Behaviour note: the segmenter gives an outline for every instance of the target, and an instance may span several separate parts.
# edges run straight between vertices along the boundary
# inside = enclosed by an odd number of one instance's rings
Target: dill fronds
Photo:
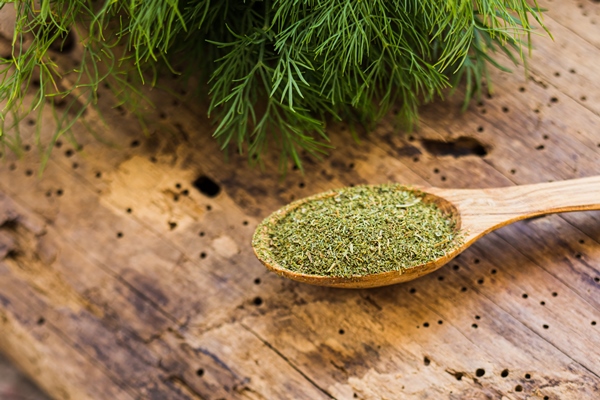
[[[325,125],[326,117],[370,126],[387,113],[392,106],[399,106],[399,117],[410,126],[416,121],[418,106],[441,96],[445,89],[466,82],[465,105],[482,91],[482,83],[488,79],[488,65],[506,69],[492,58],[495,52],[505,53],[515,63],[525,59],[524,47],[529,47],[533,21],[543,26],[540,6],[519,0],[388,0],[354,1],[342,0],[163,0],[123,1],[62,0],[44,1],[0,1],[0,7],[14,7],[16,15],[11,54],[0,54],[0,145],[19,151],[18,122],[27,115],[60,103],[61,107],[54,113],[56,129],[53,141],[70,130],[87,108],[96,104],[99,84],[110,85],[119,105],[144,102],[139,85],[157,83],[161,78],[160,69],[165,67],[176,73],[200,73],[208,84],[209,114],[215,121],[214,137],[225,147],[232,145],[255,161],[272,145],[281,151],[281,165],[284,169],[290,158],[300,167],[300,150],[317,156],[329,148]],[[74,38],[81,43],[81,64],[74,68],[60,64],[60,51]],[[35,92],[35,100],[25,104],[26,92]]]

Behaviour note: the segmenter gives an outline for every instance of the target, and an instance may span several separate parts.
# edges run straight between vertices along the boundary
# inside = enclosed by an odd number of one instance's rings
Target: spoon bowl
[[[301,199],[287,205],[271,214],[257,229],[254,235],[253,244],[255,255],[266,267],[281,276],[294,280],[315,285],[343,288],[367,288],[384,286],[413,280],[436,270],[443,266],[487,233],[516,221],[546,214],[575,211],[600,210],[600,177],[590,177],[557,182],[489,189],[453,189],[413,187],[409,189],[421,194],[423,202],[434,203],[446,215],[454,220],[456,229],[463,233],[463,242],[440,257],[424,264],[402,269],[372,274],[345,277],[313,275],[295,272],[281,267],[269,249],[269,225],[276,224],[292,211],[304,204],[333,196],[336,192],[325,192]]]

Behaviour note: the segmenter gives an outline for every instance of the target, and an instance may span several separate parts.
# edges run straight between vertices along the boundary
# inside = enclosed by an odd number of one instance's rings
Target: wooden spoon
[[[451,213],[456,220],[456,227],[465,233],[464,243],[444,256],[428,263],[412,267],[404,270],[349,277],[335,277],[303,274],[287,270],[279,266],[268,250],[269,233],[264,226],[255,232],[253,243],[254,252],[258,258],[267,268],[284,277],[310,284],[344,288],[369,288],[389,285],[412,280],[434,271],[450,261],[484,235],[496,229],[519,220],[552,213],[592,210],[600,210],[600,176],[556,182],[488,189],[452,189],[415,187],[414,189],[425,193],[424,201],[434,202],[443,211]],[[318,194],[294,202],[276,211],[265,220],[275,222],[300,205],[323,198],[323,194]]]

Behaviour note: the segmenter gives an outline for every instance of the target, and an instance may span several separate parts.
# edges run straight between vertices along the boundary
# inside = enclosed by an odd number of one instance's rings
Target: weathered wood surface
[[[458,98],[423,108],[420,127],[409,139],[396,131],[392,115],[356,145],[342,124],[330,128],[336,150],[320,164],[307,161],[305,176],[294,170],[282,182],[275,171],[276,160],[267,160],[266,171],[248,169],[244,158],[232,155],[226,163],[210,135],[210,126],[200,106],[151,90],[159,110],[149,123],[155,133],[144,138],[133,116],[110,109],[105,126],[90,109],[85,118],[112,146],[98,142],[81,127],[75,137],[82,150],[65,140],[55,150],[41,179],[35,173],[38,157],[33,148],[19,161],[9,153],[0,164],[0,349],[56,399],[366,398],[465,398],[596,399],[600,394],[600,211],[550,216],[519,222],[488,235],[447,266],[414,282],[379,289],[350,291],[315,287],[288,281],[266,271],[252,253],[250,239],[257,221],[293,199],[348,184],[396,182],[445,187],[479,188],[561,180],[600,174],[600,4],[592,1],[540,1],[550,9],[545,19],[556,40],[537,36],[528,78],[519,70],[511,75],[493,71],[495,93],[461,115]],[[199,176],[211,177],[222,190],[212,198],[191,185]],[[453,142],[476,153],[458,157],[438,153],[447,148],[436,141]],[[28,146],[37,123],[50,132],[45,119],[21,126]]]

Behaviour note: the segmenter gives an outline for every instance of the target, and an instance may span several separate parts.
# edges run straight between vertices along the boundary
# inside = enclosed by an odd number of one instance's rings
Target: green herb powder
[[[460,244],[461,239],[451,215],[445,214],[433,203],[423,201],[423,195],[400,185],[390,184],[375,186],[361,186],[332,191],[323,195],[321,199],[307,202],[294,208],[282,218],[267,218],[256,231],[267,229],[268,243],[257,243],[258,233],[255,237],[255,246],[270,259],[283,268],[303,274],[340,277],[373,274],[395,270],[399,271],[437,259]]]

